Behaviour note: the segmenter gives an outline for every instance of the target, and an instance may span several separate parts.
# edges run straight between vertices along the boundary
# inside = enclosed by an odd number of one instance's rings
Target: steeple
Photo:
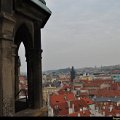
[[[73,65],[70,72],[71,82],[72,87],[73,85],[73,81],[75,78],[75,71]]]

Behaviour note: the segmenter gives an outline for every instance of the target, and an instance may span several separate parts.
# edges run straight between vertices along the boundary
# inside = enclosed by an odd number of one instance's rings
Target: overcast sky
[[[42,30],[42,47],[43,51],[42,58],[43,56],[42,63],[43,71],[53,69],[51,70],[64,68],[74,66],[75,68],[99,66],[120,64],[120,0],[46,0],[47,5],[48,7],[52,12],[52,14],[50,18],[45,26]],[[20,50],[20,54],[23,54],[23,50]],[[22,69],[24,70],[24,66]]]

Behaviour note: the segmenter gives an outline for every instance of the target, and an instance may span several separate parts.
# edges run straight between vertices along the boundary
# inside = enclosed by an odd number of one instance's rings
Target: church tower
[[[73,82],[75,78],[75,70],[73,66],[72,67],[70,72],[70,76],[71,82],[70,80],[71,84],[71,85],[73,89]]]

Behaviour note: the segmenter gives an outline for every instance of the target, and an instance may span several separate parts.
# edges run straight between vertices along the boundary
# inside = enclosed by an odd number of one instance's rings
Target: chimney
[[[86,110],[84,106],[83,109],[84,112]]]
[[[51,116],[54,116],[53,108],[51,108]]]
[[[59,112],[59,106],[57,105],[53,108],[56,110],[54,111],[55,113],[56,116]]]
[[[71,107],[70,106],[71,101],[67,101],[68,105],[68,108],[69,114],[73,113],[73,111]]]
[[[120,115],[118,112],[116,115],[118,118]]]
[[[83,111],[81,107],[80,110],[81,111]]]
[[[80,94],[80,90],[77,89],[76,93],[76,97],[77,95],[79,98]]]
[[[80,100],[80,97],[78,97],[78,100]]]
[[[72,110],[74,113],[74,102],[72,105]]]
[[[65,95],[64,97],[65,101],[67,98]]]
[[[112,111],[113,107],[114,106],[110,106],[109,108],[110,112]]]
[[[78,117],[80,117],[80,113],[78,113]]]
[[[70,101],[67,101],[68,105],[69,109],[70,107]]]
[[[103,111],[103,116],[105,116],[105,111]]]
[[[83,114],[85,114],[85,110],[83,110]]]
[[[103,109],[105,109],[105,106],[103,106]]]

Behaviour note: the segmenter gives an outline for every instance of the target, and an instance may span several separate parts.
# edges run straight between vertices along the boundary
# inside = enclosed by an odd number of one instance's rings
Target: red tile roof
[[[120,117],[120,110],[112,109],[114,110],[110,111],[107,109],[104,110],[102,110],[102,114],[103,113],[105,112],[105,116],[107,116],[111,115],[112,116],[116,116],[118,113]]]
[[[64,94],[60,94],[56,95],[54,94],[50,96],[50,104],[53,108],[53,106],[59,104],[57,103],[62,103],[67,101],[70,100],[74,100],[75,98],[73,93],[62,93]]]
[[[73,103],[74,105],[74,111],[76,112],[80,110],[80,108],[87,107],[88,107],[87,103],[83,100],[82,99],[78,100],[71,101],[71,108]]]
[[[58,116],[67,116],[68,112],[69,113],[68,109],[68,105],[67,102],[62,102],[64,103],[60,103],[56,104],[58,105],[58,112],[56,113],[55,107],[54,105],[53,110],[54,114],[56,114]]]
[[[112,83],[110,89],[113,90],[120,90],[120,83],[116,82],[117,83]]]
[[[90,99],[86,97],[80,99],[84,100],[87,104],[88,105],[94,104],[94,102]]]
[[[104,97],[109,97],[120,96],[120,91],[118,90],[114,90],[104,89],[100,89],[98,90],[90,91],[89,94],[92,94],[99,97],[103,96]]]
[[[119,74],[120,72],[120,70],[114,70],[113,69],[112,74]]]
[[[79,94],[81,95],[79,96],[84,97],[88,97],[89,96],[88,92],[84,92]]]
[[[96,83],[90,82],[92,83],[86,83],[82,85],[85,87],[99,87],[100,85],[100,83]]]
[[[90,117],[90,113],[91,114],[89,110],[85,110],[87,111],[82,112],[84,111],[75,112],[71,114],[67,115],[70,117],[77,117],[79,113],[80,115],[80,117]]]
[[[111,80],[106,80],[108,79],[103,80],[99,79],[101,80],[95,80],[91,81],[83,82],[83,86],[86,87],[100,87],[100,85],[104,83],[107,84],[112,84],[113,81]]]

